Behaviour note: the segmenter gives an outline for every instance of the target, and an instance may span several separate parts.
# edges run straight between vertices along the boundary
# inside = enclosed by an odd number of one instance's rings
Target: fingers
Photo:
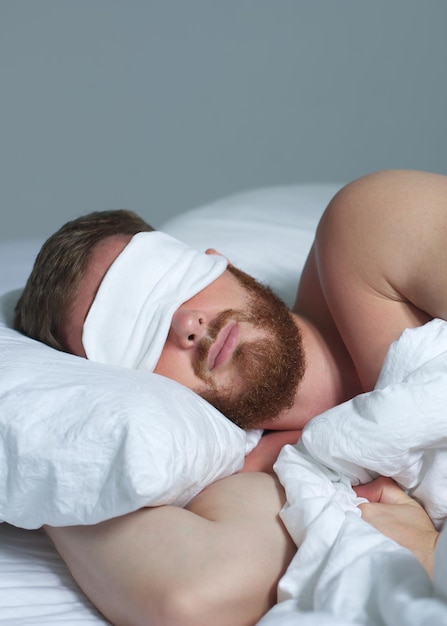
[[[366,498],[371,502],[384,502],[383,497],[388,498],[387,494],[389,494],[393,489],[393,485],[399,489],[396,484],[392,479],[384,477],[380,477],[367,484],[356,486],[354,489],[358,496]]]
[[[413,504],[417,505],[418,504],[398,486],[395,481],[390,478],[384,477],[380,477],[375,480],[367,484],[354,487],[355,491],[359,497],[363,497],[367,499],[371,502],[389,504]]]

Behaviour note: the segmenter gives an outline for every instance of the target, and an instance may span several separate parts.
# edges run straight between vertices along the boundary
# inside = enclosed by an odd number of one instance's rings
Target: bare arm
[[[287,444],[294,444],[301,438],[302,430],[279,430],[264,434],[259,443],[252,452],[247,455],[242,472],[264,472],[271,473],[273,470],[273,466],[277,459],[279,453],[283,446]]]
[[[137,626],[149,623],[172,626],[211,624],[233,626],[254,624],[276,601],[276,585],[295,552],[295,547],[277,516],[284,500],[283,491],[272,475],[247,472],[213,483],[190,503],[188,510],[170,506],[146,509],[96,525],[64,528],[47,528],[47,532],[78,583],[90,599],[113,624]]]

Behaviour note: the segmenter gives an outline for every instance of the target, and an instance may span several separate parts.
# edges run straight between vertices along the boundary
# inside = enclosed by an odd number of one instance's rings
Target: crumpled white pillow
[[[95,523],[150,505],[174,504],[183,506],[207,485],[241,469],[245,455],[259,440],[260,432],[245,433],[200,397],[178,383],[157,375],[103,365],[57,351],[21,335],[9,327],[17,292],[3,295],[0,301],[0,520],[28,529],[38,528],[45,524],[57,526]]]

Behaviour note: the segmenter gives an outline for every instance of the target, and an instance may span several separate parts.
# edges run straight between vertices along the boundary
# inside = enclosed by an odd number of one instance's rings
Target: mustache
[[[232,309],[226,309],[218,314],[208,325],[207,335],[198,342],[195,355],[192,364],[194,372],[199,378],[212,385],[212,377],[207,373],[206,365],[210,349],[222,329],[231,321],[241,322],[249,320],[249,316],[238,310]]]

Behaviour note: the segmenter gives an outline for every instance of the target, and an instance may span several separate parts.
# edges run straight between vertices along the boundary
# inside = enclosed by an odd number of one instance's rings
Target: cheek
[[[195,389],[197,386],[197,381],[193,372],[191,364],[188,357],[183,351],[179,350],[172,346],[166,343],[159,360],[153,372],[163,376],[164,376],[182,384],[191,389]]]
[[[160,357],[154,370],[155,373],[171,378],[173,377],[172,374],[178,369],[182,369],[178,365],[178,359],[175,354],[174,350],[167,345],[165,345],[163,349]]]

